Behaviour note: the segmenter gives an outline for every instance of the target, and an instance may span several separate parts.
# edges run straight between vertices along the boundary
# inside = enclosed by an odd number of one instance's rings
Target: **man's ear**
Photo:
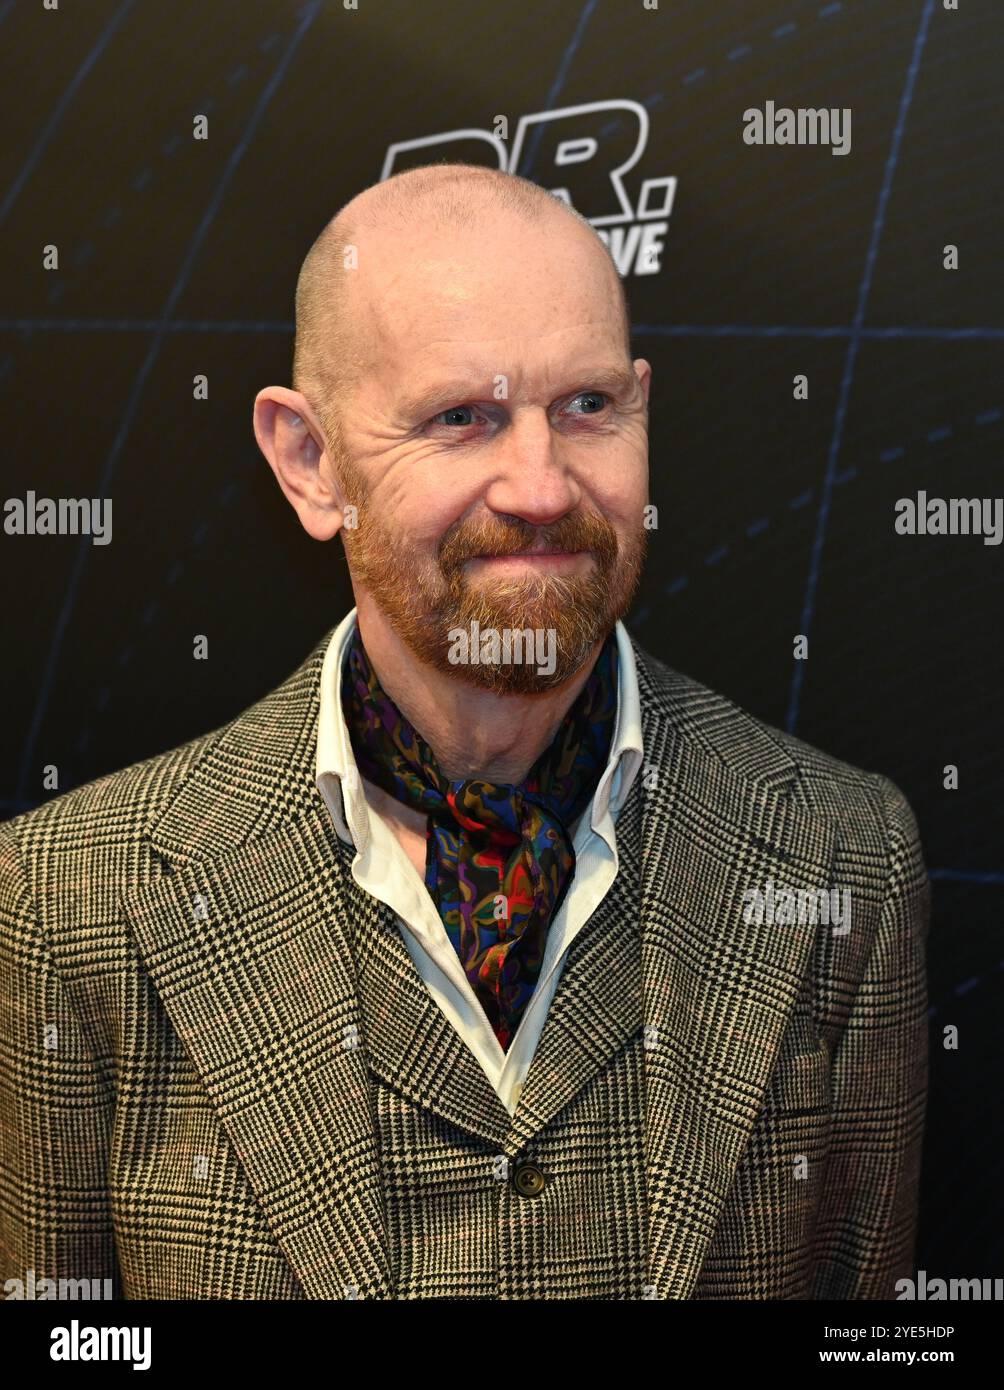
[[[651,384],[652,370],[650,363],[644,359],[636,359],[633,364],[634,369],[643,390],[646,406],[648,405]]]
[[[255,398],[253,420],[255,437],[283,492],[308,534],[321,541],[331,540],[343,525],[346,502],[326,448],[323,431],[306,398],[302,393],[280,386],[264,387]]]

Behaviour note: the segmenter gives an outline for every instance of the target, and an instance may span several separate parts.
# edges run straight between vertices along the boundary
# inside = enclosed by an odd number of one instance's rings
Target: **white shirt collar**
[[[329,809],[336,830],[342,840],[354,844],[360,854],[365,854],[371,835],[368,804],[366,800],[341,705],[340,686],[342,665],[355,625],[356,611],[354,607],[334,630],[322,664],[316,767],[316,783]],[[629,635],[620,621],[615,629],[618,652],[618,703],[608,762],[594,790],[590,820],[592,829],[601,832],[608,823],[608,812],[615,817],[641,766],[643,757],[641,714],[634,654]]]

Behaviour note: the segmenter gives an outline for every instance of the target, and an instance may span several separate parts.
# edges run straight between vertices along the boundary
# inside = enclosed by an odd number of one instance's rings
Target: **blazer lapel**
[[[366,1021],[365,1048],[371,1072],[418,1106],[494,1146],[499,1152],[503,1150],[511,1119],[479,1062],[433,999],[405,945],[393,911],[351,881],[356,896],[357,982],[362,1012]]]
[[[318,683],[329,632],[290,679],[209,741],[205,755],[150,833],[151,847],[166,861],[164,874],[123,903],[145,963],[180,1039],[242,1163],[277,1241],[309,1298],[391,1298],[377,1146],[372,1119],[357,986],[347,934],[353,907],[346,885],[353,851],[339,841],[314,781]]]
[[[358,994],[346,930],[350,906],[342,880],[341,847],[320,811],[222,859],[193,863],[136,894],[126,905],[144,960],[173,1025],[245,1169],[275,1237],[310,1298],[390,1297],[377,1148],[371,1117]]]
[[[746,924],[744,892],[753,887],[828,888],[835,849],[833,828],[785,794],[798,774],[782,745],[730,703],[664,668],[650,668],[645,653],[637,647],[645,752],[641,869],[642,962],[646,1040],[647,1178],[649,1236],[648,1297],[685,1299],[693,1290],[737,1165],[752,1131],[818,928],[808,924]],[[757,770],[756,781],[735,770],[734,762]],[[720,754],[732,742],[728,763]]]
[[[513,1120],[513,1131],[520,1144],[528,1143],[640,1030],[643,1022],[642,982],[639,922],[639,852],[642,804],[640,782],[636,779],[615,822],[619,870],[605,897],[579,932],[568,951]]]

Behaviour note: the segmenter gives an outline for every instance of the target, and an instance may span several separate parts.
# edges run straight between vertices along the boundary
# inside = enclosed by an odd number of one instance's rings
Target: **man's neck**
[[[433,750],[441,773],[451,781],[479,777],[496,783],[519,784],[551,743],[563,717],[583,688],[604,643],[598,642],[579,670],[558,688],[536,695],[500,695],[477,687],[419,661],[373,605],[360,598],[356,613],[360,634],[369,659],[385,692]]]

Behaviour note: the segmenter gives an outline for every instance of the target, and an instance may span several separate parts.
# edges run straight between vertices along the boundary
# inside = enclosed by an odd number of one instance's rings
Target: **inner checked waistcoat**
[[[628,1299],[643,1298],[646,1279],[645,1098],[637,855],[627,852],[611,889],[570,946],[515,1113],[511,1118],[479,1064],[434,1001],[407,950],[390,909],[359,888],[352,945],[362,1022],[359,1044],[366,1059],[378,1153],[390,1276],[395,1298],[534,1299],[541,1298]],[[629,852],[639,834],[640,798],[632,792],[616,825]]]

